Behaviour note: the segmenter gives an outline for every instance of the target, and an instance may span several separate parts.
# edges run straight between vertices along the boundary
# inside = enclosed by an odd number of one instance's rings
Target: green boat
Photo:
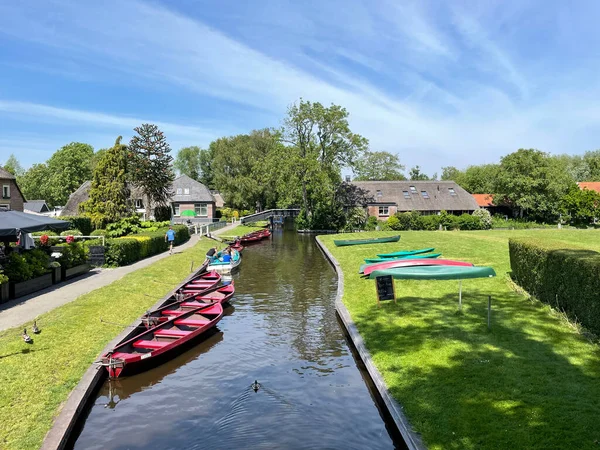
[[[371,244],[384,243],[395,242],[399,241],[400,237],[399,235],[394,236],[377,238],[364,239],[342,240],[334,240],[334,244],[337,246],[345,246],[356,245]]]
[[[369,276],[370,280],[378,277],[391,275],[395,279],[430,280],[459,280],[475,278],[484,278],[497,276],[494,269],[490,267],[481,266],[479,267],[475,266],[471,267],[467,266],[421,266],[417,267],[407,267],[373,271]]]
[[[369,264],[376,263],[394,261],[392,260],[410,259],[433,258],[438,258],[442,253],[428,253],[426,254],[401,256],[392,258],[367,258],[363,260]]]
[[[383,254],[377,254],[378,257],[383,258],[392,258],[413,255],[431,252],[435,249],[433,248],[423,248],[425,249],[412,250],[398,251],[398,252]]]

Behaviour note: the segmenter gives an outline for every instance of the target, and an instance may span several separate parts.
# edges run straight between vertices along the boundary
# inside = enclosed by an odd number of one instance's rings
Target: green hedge
[[[580,248],[565,248],[565,244],[550,242],[541,242],[536,239],[509,239],[510,264],[514,281],[532,295],[544,302],[565,311],[569,317],[578,321],[585,327],[596,334],[600,334],[600,253]]]
[[[68,221],[70,222],[70,228],[80,230],[84,236],[89,236],[93,229],[91,220],[89,217],[75,216],[59,216],[58,219]]]
[[[165,234],[168,228],[151,232],[146,232],[118,238],[111,238],[106,240],[105,258],[106,264],[113,266],[123,266],[168,250],[168,244],[165,240]],[[175,225],[173,228],[175,232],[175,245],[178,245],[188,240],[190,236],[187,226],[182,225]]]

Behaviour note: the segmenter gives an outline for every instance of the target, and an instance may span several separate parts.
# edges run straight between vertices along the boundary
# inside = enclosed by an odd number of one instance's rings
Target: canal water
[[[150,371],[104,384],[96,398],[74,447],[80,449],[383,449],[403,448],[398,438],[391,437],[364,376],[364,368],[358,366],[336,317],[334,302],[337,285],[335,273],[317,246],[312,236],[299,235],[292,230],[275,229],[272,238],[250,246],[244,252],[240,269],[233,277],[236,293],[217,328],[208,338],[177,358]],[[252,386],[256,379],[261,386],[256,392]]]

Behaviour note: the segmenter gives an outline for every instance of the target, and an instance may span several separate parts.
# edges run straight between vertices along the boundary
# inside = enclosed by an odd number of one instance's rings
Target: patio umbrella
[[[183,217],[195,217],[196,215],[195,211],[193,210],[185,210],[181,212],[180,216]]]
[[[0,237],[16,237],[20,231],[25,233],[29,233],[38,231],[49,230],[59,231],[69,229],[70,225],[70,221],[64,221],[42,216],[34,215],[12,210],[6,211],[0,210]]]

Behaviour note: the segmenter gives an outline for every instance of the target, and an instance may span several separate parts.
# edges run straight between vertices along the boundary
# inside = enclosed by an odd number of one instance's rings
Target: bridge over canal
[[[267,220],[271,217],[280,217],[284,218],[289,217],[296,217],[300,214],[300,209],[271,209],[260,212],[239,218],[242,224],[247,224],[263,220]]]

